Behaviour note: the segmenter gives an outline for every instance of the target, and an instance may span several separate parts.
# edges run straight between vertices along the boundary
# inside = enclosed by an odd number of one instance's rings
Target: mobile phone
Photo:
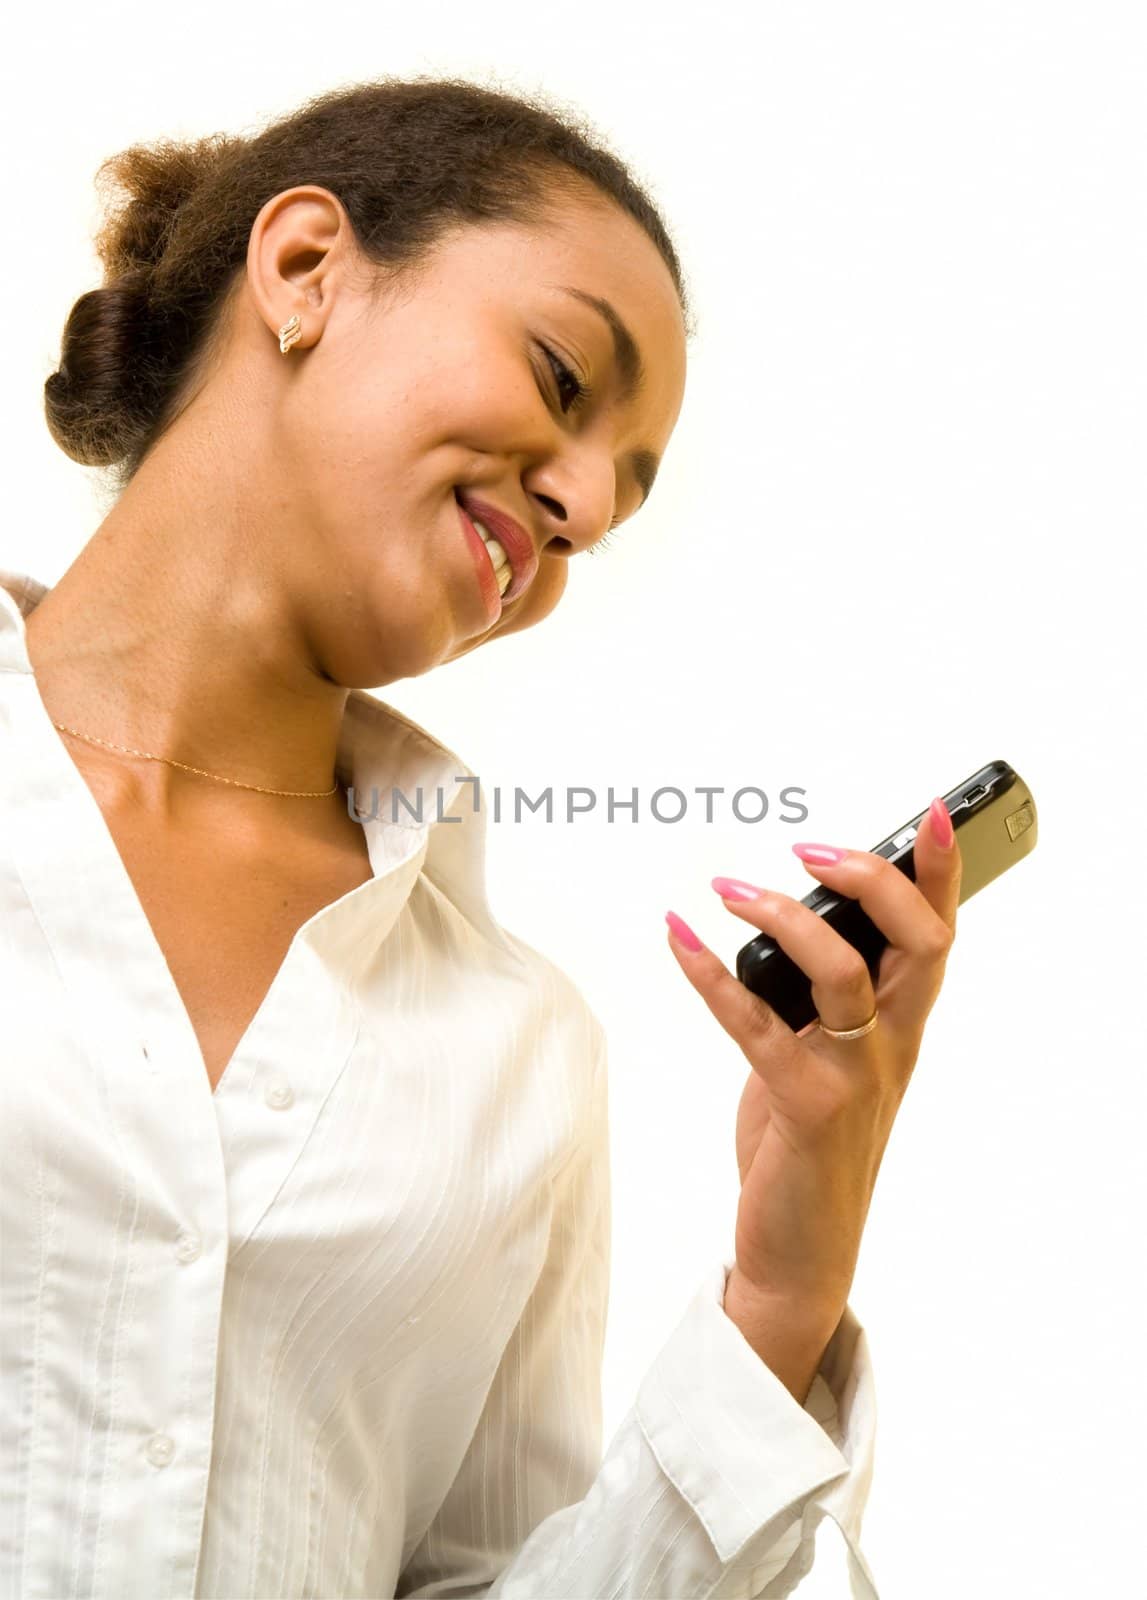
[[[951,817],[961,855],[962,871],[960,905],[1033,849],[1037,839],[1037,814],[1031,791],[1008,762],[991,761],[942,797]],[[736,964],[737,978],[769,1005],[796,1032],[818,1018],[809,978],[771,938],[761,933],[740,949]],[[863,955],[874,982],[887,939],[855,901],[820,885],[800,902],[816,912]],[[911,819],[873,848],[871,853],[886,857],[913,882],[915,878],[913,843],[926,811]]]

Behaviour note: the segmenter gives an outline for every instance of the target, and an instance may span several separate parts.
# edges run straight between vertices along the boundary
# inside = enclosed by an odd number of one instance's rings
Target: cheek
[[[502,455],[523,425],[529,426],[544,403],[538,392],[537,381],[525,357],[499,328],[479,330],[471,340],[444,340],[427,352],[424,330],[419,329],[416,347],[410,351],[398,412],[408,430],[412,416],[419,416],[423,431],[431,438],[466,441],[471,447]]]

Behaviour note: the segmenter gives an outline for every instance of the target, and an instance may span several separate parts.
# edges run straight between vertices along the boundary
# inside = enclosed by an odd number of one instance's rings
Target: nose
[[[595,513],[589,497],[584,497],[571,514],[561,502],[550,495],[535,492],[533,497],[543,508],[544,516],[540,519],[542,536],[541,551],[546,554],[570,557],[598,542],[604,533],[609,518]]]

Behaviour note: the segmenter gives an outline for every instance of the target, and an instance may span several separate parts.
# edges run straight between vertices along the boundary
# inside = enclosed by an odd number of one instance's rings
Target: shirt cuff
[[[855,1547],[871,1477],[875,1411],[872,1376],[863,1329],[847,1307],[828,1347],[803,1407],[755,1352],[723,1308],[730,1260],[713,1270],[643,1380],[635,1405],[639,1423],[663,1471],[695,1510],[723,1563],[732,1561],[748,1540],[776,1517],[808,1502],[814,1495]]]

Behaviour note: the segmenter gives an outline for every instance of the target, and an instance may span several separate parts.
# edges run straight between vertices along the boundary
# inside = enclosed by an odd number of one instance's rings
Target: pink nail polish
[[[949,813],[942,799],[938,797],[932,800],[930,808],[930,814],[932,821],[933,834],[938,844],[943,848],[948,848],[952,845],[954,838],[954,830]]]
[[[711,886],[722,898],[745,901],[759,898],[766,891],[741,880],[725,877],[714,877],[711,881]]]
[[[792,847],[794,853],[803,861],[819,865],[836,865],[850,853],[845,849],[819,844],[796,843]]]
[[[676,914],[671,911],[666,913],[665,919],[673,936],[690,952],[696,952],[703,948],[702,943],[688,925]]]

